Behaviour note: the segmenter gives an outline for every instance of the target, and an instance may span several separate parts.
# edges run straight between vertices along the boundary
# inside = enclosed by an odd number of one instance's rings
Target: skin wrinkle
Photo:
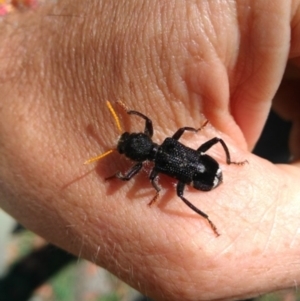
[[[272,238],[272,233],[274,233],[275,222],[276,220],[277,210],[277,206],[276,206],[273,204],[271,204],[269,208],[268,207],[261,219],[263,222],[263,220],[266,216],[267,221],[268,219],[269,221],[268,217],[268,213],[272,213],[269,215],[272,216],[272,222],[268,224],[271,224],[271,228],[270,226],[268,237],[269,237],[265,244],[265,246],[263,249],[263,253],[268,253],[268,250],[270,246]],[[274,208],[275,210],[275,215],[274,212]]]
[[[277,207],[275,207],[274,220],[274,228],[271,234],[272,234],[274,238],[276,230],[275,227],[280,227],[280,229],[282,232],[282,236],[289,235],[287,236],[292,236],[294,232],[294,231],[298,231],[296,229],[290,230],[289,227],[288,223],[285,222],[283,226],[281,227],[279,222],[280,220],[280,215],[283,214],[286,216],[286,220],[288,220],[288,217],[285,212],[282,212],[282,207],[279,201],[280,199],[281,201],[284,197],[284,194],[281,192],[285,189],[284,188],[283,186],[282,189],[278,191],[278,197],[279,198],[275,199],[275,204],[273,205]],[[277,250],[281,251],[280,250],[279,246],[277,244]]]
[[[169,26],[163,30],[165,23],[166,25],[167,13],[165,16],[165,10],[160,11],[160,21],[159,25],[154,34],[154,36],[161,36],[162,38],[161,43],[155,45],[156,53],[153,55],[158,59],[159,69],[159,73],[154,74],[157,90],[160,92],[161,96],[160,98],[165,99],[169,97],[171,98],[177,99],[176,91],[178,87],[174,87],[172,83],[174,81],[174,75],[170,73],[170,71],[176,69],[176,62],[172,56],[170,64],[164,54],[164,56],[161,55],[168,52],[169,45],[176,45],[179,41],[173,41],[177,39],[173,37],[176,27],[173,22],[169,28]],[[169,35],[169,32],[173,33],[173,34],[166,36],[166,31]],[[173,40],[169,40],[171,35],[172,39]]]

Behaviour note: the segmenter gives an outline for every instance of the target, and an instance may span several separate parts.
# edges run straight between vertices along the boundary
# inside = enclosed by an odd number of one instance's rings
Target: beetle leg
[[[131,110],[127,111],[127,113],[131,115],[131,114],[136,115],[144,119],[145,121],[145,126],[144,133],[148,135],[150,137],[154,136],[153,135],[153,129],[152,120],[148,118],[148,117],[141,113],[137,111]]]
[[[191,127],[181,127],[183,128],[179,128],[173,135],[172,138],[176,140],[179,140],[181,136],[182,136],[185,131],[189,131],[196,132],[200,129],[196,129]]]
[[[176,140],[180,140],[179,139],[183,134],[186,130],[187,131],[197,132],[201,130],[207,125],[208,121],[209,120],[206,120],[203,125],[199,128],[198,129],[191,127],[183,127],[179,129],[173,134],[172,138]]]
[[[150,206],[154,203],[155,203],[159,195],[160,190],[161,192],[161,187],[159,186],[157,180],[158,182],[158,172],[154,169],[152,169],[149,179],[150,179],[152,185],[156,191],[156,193],[154,197],[152,199],[148,204]]]
[[[220,235],[216,227],[213,222],[209,219],[208,215],[196,207],[185,198],[183,196],[184,189],[185,185],[186,184],[182,182],[178,182],[177,187],[177,194],[186,205],[198,214],[200,215],[207,220],[215,234],[218,236]]]
[[[133,166],[124,174],[120,173],[122,172],[117,172],[117,173],[109,177],[105,178],[105,180],[109,180],[113,178],[117,178],[123,181],[128,181],[140,171],[143,165],[141,161]]]
[[[247,160],[239,162],[237,162],[231,161],[229,150],[227,146],[223,140],[221,138],[215,137],[201,145],[197,150],[198,153],[204,153],[213,146],[218,143],[221,143],[226,155],[226,163],[229,164],[233,164],[242,165],[249,161],[247,161]]]

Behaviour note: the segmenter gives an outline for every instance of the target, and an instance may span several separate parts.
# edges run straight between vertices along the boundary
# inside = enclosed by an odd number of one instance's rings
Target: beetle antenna
[[[116,113],[116,112],[109,101],[107,101],[106,104],[115,121],[117,127],[121,135],[122,131],[123,133],[119,118]]]
[[[84,162],[84,164],[87,164],[100,160],[110,154],[114,151],[116,150],[114,149],[112,149],[102,154],[95,157],[91,158]]]
[[[117,103],[127,114],[129,110],[128,108],[125,104],[125,103],[120,100],[118,100]]]
[[[118,117],[115,110],[114,109],[109,101],[106,101],[106,104],[109,110],[115,121],[117,127],[120,133],[122,133],[122,129],[119,118]],[[91,158],[84,162],[84,164],[87,164],[100,160],[110,154],[114,151],[115,151],[115,149],[111,149],[104,153],[95,157]]]

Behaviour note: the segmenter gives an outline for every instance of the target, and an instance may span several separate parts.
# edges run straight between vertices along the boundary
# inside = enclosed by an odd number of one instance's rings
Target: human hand
[[[0,31],[2,43],[0,50],[1,63],[0,158],[1,206],[25,226],[76,255],[89,259],[106,268],[142,292],[158,300],[239,299],[296,285],[300,279],[297,264],[300,242],[298,227],[299,207],[299,119],[295,101],[288,108],[282,94],[278,94],[277,108],[294,121],[293,151],[296,161],[290,165],[274,165],[249,153],[259,136],[289,57],[299,64],[299,4],[273,0],[271,8],[266,1],[233,2],[227,1],[152,2],[147,5],[139,1],[132,1],[75,3],[65,0],[54,5],[43,6],[33,14],[8,16]],[[223,149],[216,146],[208,153],[220,162],[224,175],[224,184],[209,192],[186,189],[185,196],[195,205],[208,214],[222,235],[216,237],[206,221],[187,208],[176,195],[172,179],[162,176],[160,182],[164,189],[156,205],[149,208],[147,204],[154,194],[146,173],[142,172],[128,183],[115,181],[108,183],[102,180],[116,171],[131,166],[118,154],[103,159],[95,168],[81,164],[89,158],[116,145],[117,132],[105,105],[106,100],[122,99],[128,107],[142,112],[153,119],[155,133],[153,140],[159,143],[182,126],[199,126],[206,117],[211,125],[198,134],[188,133],[182,138],[183,143],[195,148],[212,137],[219,136],[225,140],[235,161],[248,160],[249,164],[242,166],[226,165]],[[135,130],[141,131],[144,125],[124,115],[123,120],[126,127],[132,122]]]

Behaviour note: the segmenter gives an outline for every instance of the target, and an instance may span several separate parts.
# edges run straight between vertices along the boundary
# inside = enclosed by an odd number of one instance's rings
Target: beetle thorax
[[[124,155],[134,161],[138,161],[140,162],[148,160],[153,160],[154,155],[155,153],[156,145],[147,134],[141,133],[132,133],[125,132],[121,136],[118,142],[117,149],[119,153]]]

